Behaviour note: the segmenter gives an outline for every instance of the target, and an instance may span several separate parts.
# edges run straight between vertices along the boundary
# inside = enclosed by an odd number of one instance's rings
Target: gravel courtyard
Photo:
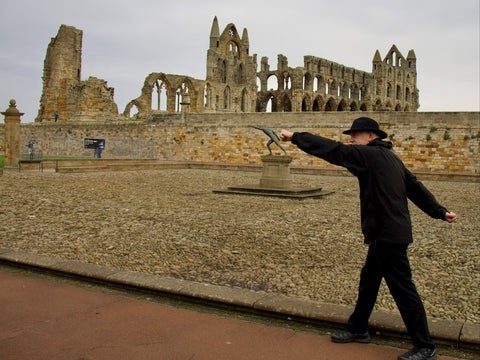
[[[320,199],[298,200],[252,196],[217,194],[212,192],[233,185],[258,184],[261,173],[221,170],[153,170],[149,171],[101,172],[67,174],[48,172],[6,172],[0,176],[0,247],[82,261],[102,265],[221,285],[228,285],[313,299],[322,302],[354,305],[359,274],[368,248],[363,243],[359,227],[358,184],[353,176],[294,175],[295,186],[320,187],[335,192]],[[458,222],[451,224],[430,218],[411,204],[415,243],[410,246],[410,258],[415,281],[430,317],[480,323],[480,263],[479,259],[480,209],[480,184],[445,181],[424,181],[442,204],[459,215]],[[395,310],[395,306],[384,284],[376,308]]]

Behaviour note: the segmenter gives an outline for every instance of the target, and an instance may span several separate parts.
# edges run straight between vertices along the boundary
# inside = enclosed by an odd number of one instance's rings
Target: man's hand
[[[450,223],[454,222],[455,220],[456,222],[457,216],[455,213],[451,212],[446,212],[445,216],[445,220]]]
[[[283,141],[290,141],[292,140],[293,132],[283,129],[282,128],[280,135],[280,139]]]

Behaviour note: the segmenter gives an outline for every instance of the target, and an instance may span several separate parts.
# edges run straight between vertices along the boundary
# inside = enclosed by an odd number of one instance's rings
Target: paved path
[[[298,360],[334,360],[338,359],[373,360],[395,359],[406,350],[374,344],[332,344],[328,336],[280,327],[270,326],[255,322],[151,302],[146,299],[130,297],[125,294],[53,279],[42,276],[29,275],[23,272],[0,269],[0,360],[94,360],[145,360],[149,359],[162,360],[186,359],[207,360],[225,359],[232,360]],[[441,356],[439,360],[454,359]]]

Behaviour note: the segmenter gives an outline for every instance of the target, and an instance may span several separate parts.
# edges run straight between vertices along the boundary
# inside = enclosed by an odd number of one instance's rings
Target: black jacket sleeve
[[[298,146],[302,150],[312,155],[317,157],[324,158],[328,154],[333,151],[337,148],[342,145],[341,143],[325,138],[305,132],[299,133],[297,132],[292,135],[292,143]]]
[[[295,132],[292,137],[292,143],[298,146],[298,148],[307,153],[320,158],[329,162],[329,163],[347,168],[352,174],[356,175],[365,170],[365,164],[366,160],[361,152],[355,150],[355,146],[347,145],[340,142],[336,141],[306,132]]]
[[[445,215],[448,210],[444,207],[440,205],[431,192],[409,171],[405,169],[406,173],[406,183],[407,195],[408,199],[412,201],[417,207],[427,214],[433,218],[445,220]]]

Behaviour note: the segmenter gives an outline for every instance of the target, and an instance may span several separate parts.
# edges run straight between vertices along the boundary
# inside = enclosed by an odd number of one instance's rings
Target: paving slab
[[[274,326],[227,316],[193,310],[133,297],[114,291],[77,285],[73,283],[28,274],[23,272],[0,269],[0,360],[53,360],[57,359],[90,360],[96,359],[107,360],[163,360],[186,359],[205,360],[225,359],[232,360],[334,360],[338,359],[373,360],[395,359],[407,349],[375,344],[333,344],[328,336],[284,327]],[[440,356],[438,360],[452,360],[452,357]]]

